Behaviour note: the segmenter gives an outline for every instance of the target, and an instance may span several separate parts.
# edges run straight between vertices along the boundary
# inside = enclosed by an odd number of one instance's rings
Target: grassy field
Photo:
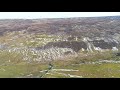
[[[114,59],[114,61],[120,61],[118,59],[116,60],[115,59],[115,57],[112,57],[113,56],[109,53],[93,54],[88,54],[87,53],[88,57],[83,54],[80,55],[82,56],[77,57],[73,58],[75,57],[69,58],[65,58],[65,60],[61,60],[48,62],[42,62],[32,61],[30,62],[22,60],[22,55],[14,53],[9,53],[4,52],[0,53],[0,78],[35,78],[109,78],[120,77],[120,63],[92,63],[102,59],[106,60],[111,60],[111,58]],[[49,70],[49,64],[51,64],[53,65],[52,69]],[[107,57],[104,57],[105,56]],[[89,57],[91,58],[88,58]]]

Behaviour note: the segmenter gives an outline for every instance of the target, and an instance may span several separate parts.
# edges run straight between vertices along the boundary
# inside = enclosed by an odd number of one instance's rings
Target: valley
[[[95,17],[69,18],[47,19],[8,19],[0,20],[0,78],[115,78],[115,77],[119,78],[120,76],[120,20],[120,16],[111,16],[109,17]]]

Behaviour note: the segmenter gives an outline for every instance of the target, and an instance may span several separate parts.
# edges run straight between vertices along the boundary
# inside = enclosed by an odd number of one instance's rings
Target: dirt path
[[[53,68],[53,66],[50,62],[48,65],[48,69],[44,71],[44,74],[39,77],[42,78],[48,73],[49,73],[49,70],[50,72]]]

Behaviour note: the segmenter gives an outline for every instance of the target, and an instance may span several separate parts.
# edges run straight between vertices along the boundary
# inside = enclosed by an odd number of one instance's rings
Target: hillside
[[[110,16],[108,17],[96,17],[64,18],[54,18],[48,19],[50,18],[42,19],[1,19],[0,22],[0,58],[1,58],[0,62],[0,66],[1,70],[0,73],[0,77],[43,77],[44,70],[46,70],[48,66],[49,67],[48,71],[49,70],[53,69],[52,74],[57,72],[56,68],[61,70],[61,68],[68,69],[70,68],[75,69],[86,70],[82,73],[78,72],[72,74],[78,75],[73,77],[78,77],[82,74],[82,77],[92,77],[89,73],[93,73],[92,70],[99,70],[99,68],[101,73],[101,68],[105,69],[105,70],[104,74],[106,75],[105,77],[112,77],[106,74],[110,72],[106,71],[106,66],[112,68],[112,67],[118,70],[118,68],[115,68],[119,65],[120,37],[120,16]],[[72,77],[70,74],[72,71],[68,74],[66,72],[68,71],[65,71],[65,72],[67,76],[63,75],[63,73],[62,72],[63,77]],[[99,76],[97,72],[93,77],[99,77],[103,77],[105,76],[103,75]],[[97,64],[101,64],[100,65],[98,69],[92,67]],[[88,68],[86,68],[90,66],[91,67],[91,72],[89,72]],[[116,70],[116,77],[120,77]],[[78,64],[82,65],[82,67],[78,66],[73,66]],[[53,77],[54,77],[58,77],[55,74],[55,76],[53,75]],[[52,76],[48,76],[44,76],[47,77],[52,77]],[[83,73],[87,73],[88,75],[87,75]],[[59,77],[58,72],[57,74],[58,76]],[[37,74],[40,73],[40,75]],[[112,62],[113,64],[110,63]]]

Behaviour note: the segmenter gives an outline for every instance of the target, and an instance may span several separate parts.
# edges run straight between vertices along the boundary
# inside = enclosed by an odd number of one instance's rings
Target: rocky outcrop
[[[87,45],[83,42],[71,41],[72,42],[66,41],[62,41],[58,42],[50,42],[44,46],[42,47],[40,47],[36,48],[40,50],[41,49],[51,48],[53,47],[64,48],[70,48],[76,52],[77,52],[81,49],[83,49],[81,48],[87,49]]]

